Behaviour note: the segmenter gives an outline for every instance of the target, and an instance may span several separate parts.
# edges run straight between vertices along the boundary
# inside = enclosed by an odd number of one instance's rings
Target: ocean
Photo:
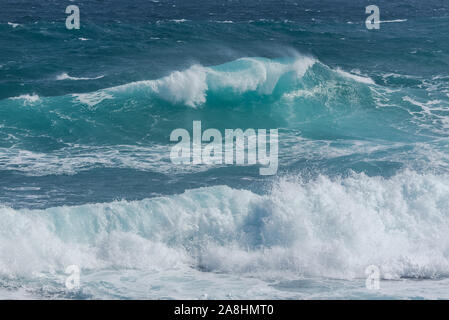
[[[0,299],[449,299],[449,2],[441,0],[416,1],[268,0],[157,0],[111,1],[93,0],[0,0]],[[169,137],[178,127],[191,133],[196,120],[204,129],[278,129],[278,160],[275,175],[260,175],[261,164],[176,164],[169,156],[175,143]],[[365,8],[374,3],[380,11],[379,29],[367,29]],[[66,6],[79,6],[80,29],[67,29]],[[374,273],[378,286],[368,285]]]

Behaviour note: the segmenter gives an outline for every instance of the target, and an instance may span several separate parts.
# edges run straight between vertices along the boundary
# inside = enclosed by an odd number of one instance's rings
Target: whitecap
[[[36,94],[32,93],[34,94],[26,94],[15,97],[9,98],[12,100],[23,100],[24,105],[28,104],[32,104],[40,100],[40,97]]]
[[[73,77],[68,74],[69,73],[64,72],[56,76],[56,80],[72,80],[76,81],[81,80],[93,80],[100,79],[104,77],[104,75],[102,75],[95,77],[90,78],[88,77]]]
[[[91,107],[96,105],[103,101],[104,100],[109,100],[114,98],[113,96],[104,91],[96,91],[98,92],[79,94],[72,94],[72,96],[76,98],[76,100]]]
[[[349,78],[361,83],[367,84],[374,85],[375,83],[371,78],[363,76],[353,74],[342,70],[343,69],[337,68],[335,71],[341,75],[345,77]]]
[[[8,25],[13,26],[11,27],[15,28],[17,27],[21,25],[17,23],[8,22]]]
[[[394,20],[389,20],[379,21],[379,23],[392,23],[405,22],[408,20],[406,19],[398,19]]]

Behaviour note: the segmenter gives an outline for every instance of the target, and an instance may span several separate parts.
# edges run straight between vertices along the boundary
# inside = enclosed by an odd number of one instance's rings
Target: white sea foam
[[[183,23],[189,21],[185,19],[173,19],[169,21],[171,21],[177,23]]]
[[[95,77],[90,77],[92,78],[86,77],[74,77],[69,75],[68,73],[64,72],[56,76],[56,80],[76,80],[74,81],[83,80],[93,80],[100,79],[104,77],[104,75],[102,75]]]
[[[410,102],[410,103],[420,107],[425,111],[429,113],[431,109],[429,107],[433,105],[438,105],[444,103],[440,100],[434,100],[428,101],[424,103],[417,101],[408,96],[404,96],[406,97],[403,97],[403,101],[405,101]],[[442,108],[436,109],[443,111],[448,109]]]
[[[196,107],[206,102],[208,90],[217,90],[230,89],[239,94],[250,91],[256,91],[262,94],[271,94],[278,82],[281,76],[289,72],[294,72],[299,79],[311,66],[316,63],[315,59],[308,57],[299,57],[292,62],[288,63],[273,61],[268,59],[252,58],[247,57],[236,60],[218,67],[206,67],[199,65],[194,65],[183,71],[176,71],[161,79],[135,82],[112,88],[106,90],[113,92],[128,90],[145,87],[148,88],[162,98],[173,103],[181,103],[191,107]]]
[[[103,90],[102,90],[91,93],[77,94],[72,94],[73,97],[78,101],[91,107],[92,107],[100,103],[105,100],[109,100],[114,98],[112,95]]]
[[[353,74],[342,70],[343,69],[338,68],[337,67],[336,72],[343,76],[365,84],[374,85],[375,83],[371,78],[363,76]]]
[[[205,102],[206,101],[206,97],[205,93],[207,89],[206,76],[206,70],[203,66],[195,65],[184,71],[175,71],[168,76],[158,80],[150,81],[146,82],[151,89],[161,97],[166,100],[176,103],[184,103],[190,107],[194,107]]]
[[[449,181],[448,176],[424,175],[406,171],[388,179],[355,174],[347,178],[333,179],[322,176],[306,183],[299,179],[286,179],[279,181],[267,195],[257,195],[249,191],[232,189],[224,186],[195,189],[180,195],[129,202],[125,201],[41,210],[16,210],[1,207],[0,216],[3,222],[0,231],[0,274],[14,276],[31,276],[33,272],[44,272],[50,269],[59,270],[72,263],[88,269],[116,268],[164,271],[179,268],[185,271],[191,268],[235,274],[252,274],[262,278],[265,274],[289,276],[318,276],[344,278],[364,277],[365,267],[375,264],[381,268],[383,278],[396,279],[401,277],[424,278],[449,277],[448,237]]]
[[[13,148],[0,148],[0,170],[12,170],[19,171],[28,176],[43,176],[55,174],[60,175],[70,175],[95,168],[129,168],[142,171],[150,171],[163,173],[192,172],[207,171],[212,165],[182,166],[176,166],[172,165],[169,158],[170,150],[170,145],[165,145],[141,146],[121,145],[109,147],[74,145],[67,149],[65,148],[55,151],[47,153],[43,153],[35,152]]]
[[[379,21],[379,23],[392,23],[405,22],[408,20],[406,19],[397,19],[393,20],[387,20]]]
[[[26,94],[15,97],[10,98],[8,99],[15,100],[22,100],[24,105],[28,105],[33,104],[40,100],[40,97],[36,94],[32,93],[34,94]]]
[[[8,25],[13,26],[11,27],[15,28],[17,27],[21,25],[17,23],[8,22]]]

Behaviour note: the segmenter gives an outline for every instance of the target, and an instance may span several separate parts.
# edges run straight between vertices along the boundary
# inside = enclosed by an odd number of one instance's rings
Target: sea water
[[[259,299],[389,298],[394,299],[449,298],[449,3],[445,1],[376,1],[380,11],[380,29],[366,29],[366,1],[198,1],[100,1],[86,0],[69,2],[80,8],[80,30],[66,28],[66,1],[1,0],[0,13],[0,298],[50,298]],[[172,163],[170,133],[179,127],[191,132],[194,121],[201,121],[203,128],[230,129],[278,129],[278,167],[275,175],[259,175],[260,165],[199,164],[183,165]],[[66,286],[69,266],[79,267],[79,286],[73,289]],[[379,272],[379,290],[367,286],[367,269],[374,266]]]

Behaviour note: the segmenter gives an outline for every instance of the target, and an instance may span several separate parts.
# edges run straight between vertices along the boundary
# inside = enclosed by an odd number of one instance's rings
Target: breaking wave
[[[0,209],[2,223],[0,233],[0,273],[4,277],[28,277],[34,272],[62,271],[67,265],[76,264],[85,270],[109,268],[149,270],[194,269],[228,273],[263,275],[270,274],[348,278],[364,277],[365,268],[370,265],[378,265],[385,279],[447,277],[449,268],[449,246],[448,233],[449,191],[448,176],[423,175],[410,171],[405,171],[387,179],[356,174],[343,178],[332,179],[323,176],[307,181],[296,178],[284,178],[274,184],[271,191],[263,195],[223,186],[201,188],[187,191],[183,194],[136,201],[120,201],[71,207],[57,207],[44,210],[15,210],[5,207]]]

